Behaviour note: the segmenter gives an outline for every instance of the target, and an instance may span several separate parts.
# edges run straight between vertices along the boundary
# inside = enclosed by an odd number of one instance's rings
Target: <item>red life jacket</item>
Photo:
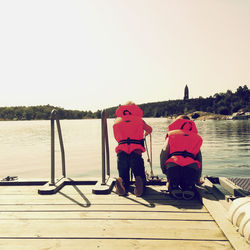
[[[145,151],[144,146],[144,138],[143,121],[141,118],[143,114],[142,110],[137,106],[133,104],[131,105],[125,105],[121,106],[117,109],[116,114],[119,117],[120,121],[114,124],[113,127],[114,136],[117,142],[118,142],[118,146],[115,148],[116,152],[123,151],[129,154],[133,151],[136,150],[140,150],[143,152]]]
[[[195,124],[193,121],[184,119],[179,119],[169,125],[169,131],[166,136],[170,140],[168,141],[170,148],[169,157],[165,163],[172,162],[177,164],[181,166],[185,166],[194,163],[196,163],[199,169],[201,167],[201,163],[195,159],[200,150],[202,143],[202,139],[199,135]]]

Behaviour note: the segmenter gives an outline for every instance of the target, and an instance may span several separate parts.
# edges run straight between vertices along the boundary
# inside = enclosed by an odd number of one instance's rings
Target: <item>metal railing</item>
[[[101,135],[102,141],[101,139],[102,153],[102,185],[105,185],[110,176],[110,164],[109,145],[108,135],[107,120],[107,115],[105,110],[103,110],[101,116]],[[106,174],[108,177],[107,181],[106,179]]]
[[[54,121],[56,120],[57,129],[58,133],[60,146],[61,152],[62,172],[62,177],[66,177],[65,159],[65,155],[63,142],[61,128],[60,123],[56,109],[53,109],[51,113],[51,180],[49,184],[50,185],[55,185],[55,125]]]

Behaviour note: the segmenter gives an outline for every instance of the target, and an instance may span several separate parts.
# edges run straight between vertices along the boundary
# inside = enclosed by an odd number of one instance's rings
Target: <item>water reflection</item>
[[[228,176],[250,176],[249,154],[250,146],[250,121],[246,120],[228,121],[216,121],[211,120],[207,121],[195,121],[199,132],[203,139],[202,151],[203,159],[203,175]],[[160,118],[158,122],[156,118],[147,120],[154,129],[154,147],[158,153],[161,149],[168,126],[171,120],[164,119]],[[156,158],[154,162],[154,166],[160,176],[161,172],[159,167],[159,160]],[[158,157],[156,152],[154,152],[154,157]]]
[[[245,121],[206,121],[202,126],[201,122],[196,122],[200,133],[204,141],[202,148],[203,157],[204,165],[204,173],[208,175],[239,176],[250,176],[249,155],[250,145],[249,141],[250,137],[250,121],[243,120]],[[206,130],[203,129],[205,124]]]
[[[41,177],[48,178],[50,174],[50,121],[14,121],[10,122],[0,121],[0,167],[1,165],[0,177],[5,177],[8,175],[18,175],[21,177]],[[203,157],[203,175],[226,176],[250,176],[249,154],[250,148],[250,121],[246,120],[242,121],[196,121],[198,130],[203,139],[202,151]],[[90,176],[101,177],[101,127],[100,120],[63,120],[61,123],[65,148],[67,172],[69,177],[85,177]],[[153,147],[153,166],[155,175],[163,176],[161,172],[159,155],[163,145],[168,125],[173,121],[166,118],[146,118],[147,123],[153,127],[153,133],[152,137]],[[112,127],[114,120],[108,118],[108,126],[112,175],[117,175],[116,164],[116,155],[114,149],[116,145],[116,141],[114,140]],[[56,142],[57,164],[60,168],[60,148],[57,140]],[[144,154],[145,167],[149,170],[149,165],[147,161],[147,155]]]

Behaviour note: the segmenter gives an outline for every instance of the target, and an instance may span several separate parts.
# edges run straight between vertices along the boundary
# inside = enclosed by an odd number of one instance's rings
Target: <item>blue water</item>
[[[204,165],[204,174],[210,175],[230,177],[250,177],[250,120],[246,121],[215,121],[197,122],[198,127],[201,135],[204,141],[202,149]]]
[[[1,168],[0,173],[0,179],[9,175],[16,175],[22,178],[49,178],[50,174],[50,121],[0,121],[0,164]],[[234,121],[230,120],[224,121],[210,121],[196,121],[197,128],[203,139],[203,144],[201,149],[203,158],[203,175],[233,177],[250,177],[250,120]],[[65,150],[67,175],[70,177],[101,177],[101,125],[100,120],[65,120],[61,121]],[[153,170],[155,175],[163,176],[161,172],[159,155],[164,142],[165,136],[169,123],[173,121],[166,118],[146,118],[147,123],[153,127],[152,141],[153,155]],[[108,118],[108,124],[110,151],[111,176],[117,176],[115,147],[116,143],[113,137],[112,125],[114,120]],[[60,156],[60,150],[57,138],[56,141],[56,162],[57,174],[60,175],[60,169],[61,165]],[[149,163],[147,161],[147,154],[143,154],[146,170],[150,171]],[[149,148],[149,137],[147,143]]]

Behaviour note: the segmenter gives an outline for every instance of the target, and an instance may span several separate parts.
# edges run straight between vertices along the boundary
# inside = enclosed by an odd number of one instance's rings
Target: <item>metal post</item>
[[[66,177],[65,159],[65,153],[63,143],[61,128],[59,120],[56,114],[56,120],[58,133],[60,145],[61,152],[62,168],[62,173],[63,177]]]
[[[108,133],[107,120],[107,116],[105,111],[105,121],[104,119],[105,123],[105,145],[106,159],[107,175],[110,176],[110,163],[109,150],[109,146]]]
[[[57,110],[55,109],[53,109],[51,113],[51,180],[50,185],[55,185],[55,124],[54,122],[56,118],[57,129],[59,138],[61,153],[62,169],[62,173],[63,177],[66,177],[65,157],[65,155],[61,129],[60,122],[57,115]]]
[[[101,137],[102,157],[102,180],[98,182],[97,183],[92,191],[95,194],[107,194],[111,192],[113,188],[114,184],[114,180],[112,180],[109,178],[106,179],[106,170],[107,172],[108,177],[110,177],[110,162],[109,149],[108,136],[107,121],[107,117],[106,112],[104,109],[101,114]]]
[[[105,136],[104,125],[104,121],[105,111],[102,111],[101,122],[101,136],[102,140],[101,138],[102,142],[102,183],[100,184],[105,185]]]
[[[54,121],[53,112],[51,115],[51,180],[50,185],[54,185],[55,183],[55,146],[54,129]]]
[[[152,135],[150,132],[150,161],[151,171],[151,175],[155,175],[153,174],[152,161]]]

